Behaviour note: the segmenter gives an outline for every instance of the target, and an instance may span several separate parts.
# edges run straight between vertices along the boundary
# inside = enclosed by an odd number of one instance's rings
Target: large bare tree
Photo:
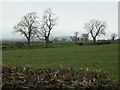
[[[56,26],[57,18],[56,16],[52,11],[50,7],[49,9],[45,10],[44,13],[42,20],[42,23],[40,29],[38,33],[38,37],[44,37],[44,38],[46,42],[46,48],[50,47],[49,46],[49,40],[51,33],[52,29],[53,31],[54,26]]]
[[[91,20],[90,22],[85,24],[85,28],[89,31],[87,32],[90,33],[93,39],[93,42],[96,43],[96,37],[101,35],[101,34],[105,35],[105,33],[106,23],[101,21],[95,20]]]
[[[28,15],[23,16],[22,20],[16,25],[14,27],[15,30],[13,31],[16,33],[20,33],[25,36],[28,42],[28,47],[30,47],[31,38],[35,36],[36,35],[36,31],[37,31],[39,27],[39,23],[37,19],[38,19],[37,14],[35,12],[31,12],[31,13],[26,14]]]

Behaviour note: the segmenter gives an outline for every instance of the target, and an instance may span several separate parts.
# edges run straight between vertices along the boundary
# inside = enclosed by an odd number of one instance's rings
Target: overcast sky
[[[57,26],[53,29],[52,34],[53,38],[55,36],[69,36],[73,35],[73,33],[77,31],[81,34],[86,32],[85,28],[84,30],[85,23],[90,21],[92,19],[96,19],[101,21],[105,21],[107,24],[106,32],[106,36],[103,36],[99,37],[100,39],[104,38],[109,39],[111,34],[114,33],[118,34],[118,9],[117,2],[79,2],[73,3],[68,2],[58,3],[53,2],[49,3],[45,2],[46,3],[36,2],[37,3],[29,2],[20,2],[14,3],[10,2],[12,3],[2,3],[2,12],[1,11],[0,13],[2,13],[2,28],[1,27],[2,33],[2,38],[5,39],[21,38],[25,38],[19,34],[14,34],[12,33],[14,25],[16,25],[20,21],[22,17],[28,13],[33,12],[33,11],[37,13],[41,20],[43,13],[43,11],[49,8],[52,8],[53,12],[54,13],[55,13],[58,18]]]

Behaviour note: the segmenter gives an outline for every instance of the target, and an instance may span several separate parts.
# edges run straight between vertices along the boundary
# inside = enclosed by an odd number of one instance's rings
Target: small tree
[[[74,35],[69,37],[72,39],[70,40],[75,41],[76,44],[79,39],[79,32],[74,32]]]
[[[15,33],[19,33],[18,32],[25,36],[28,42],[28,47],[30,47],[30,44],[31,38],[35,36],[36,34],[37,29],[38,31],[39,24],[38,26],[39,23],[37,19],[38,18],[35,12],[30,12],[32,13],[29,13],[23,17],[21,21],[16,25],[14,27],[15,30],[14,31]]]
[[[117,34],[113,33],[111,36],[112,41],[114,41],[117,36]]]
[[[46,42],[46,49],[49,45],[49,38],[51,34],[51,32],[56,24],[57,17],[56,17],[54,13],[52,13],[52,10],[50,8],[46,10],[45,9],[44,14],[42,20],[42,24],[41,24],[38,36],[40,37],[44,37],[44,38]]]
[[[88,41],[89,35],[90,34],[82,34],[82,41],[83,39],[86,43]]]
[[[96,20],[91,20],[90,22],[85,24],[85,28],[89,31],[87,32],[90,33],[93,39],[93,42],[96,43],[96,37],[101,35],[101,34],[105,35],[105,32],[106,24],[107,23]]]

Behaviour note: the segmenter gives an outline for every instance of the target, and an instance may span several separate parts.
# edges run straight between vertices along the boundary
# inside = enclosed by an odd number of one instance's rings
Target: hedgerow
[[[62,66],[58,68],[37,68],[34,70],[29,67],[30,66],[20,67],[11,67],[7,65],[3,65],[2,70],[2,90],[19,90],[17,89],[23,90],[38,89],[43,90],[62,89],[66,89],[83,90],[120,90],[120,88],[117,80],[110,79],[106,73],[101,71],[91,71],[87,69],[78,69],[80,70],[71,67],[65,68],[67,67],[62,67]]]

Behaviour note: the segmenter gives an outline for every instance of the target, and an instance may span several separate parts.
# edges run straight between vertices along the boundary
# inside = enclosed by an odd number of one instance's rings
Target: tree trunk
[[[113,36],[112,40],[114,43],[115,38]]]
[[[93,37],[93,42],[95,45],[96,41],[96,37]]]
[[[44,47],[48,48],[49,46],[49,38],[47,37],[45,38],[46,42],[46,46]]]
[[[28,38],[28,48],[30,48],[30,38]]]

